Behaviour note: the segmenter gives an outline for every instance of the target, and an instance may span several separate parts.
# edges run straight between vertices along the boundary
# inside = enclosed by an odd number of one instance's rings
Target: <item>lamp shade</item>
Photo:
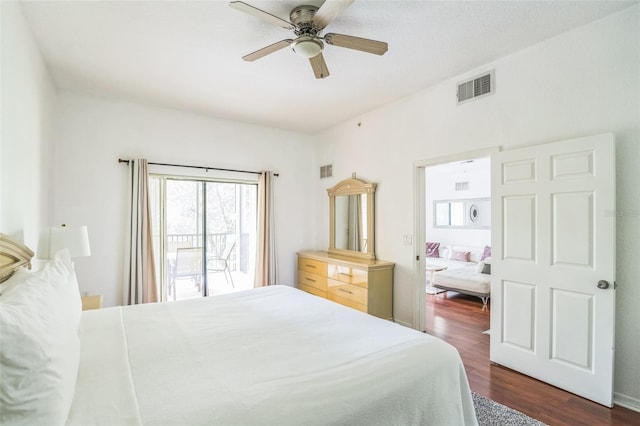
[[[42,229],[40,233],[36,257],[42,259],[51,259],[59,250],[68,249],[71,257],[91,256],[87,226],[81,226],[73,227],[64,225],[59,227],[50,227]]]

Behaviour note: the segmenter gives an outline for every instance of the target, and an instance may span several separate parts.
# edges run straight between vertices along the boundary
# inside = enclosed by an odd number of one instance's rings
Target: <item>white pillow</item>
[[[482,262],[482,261],[478,263],[476,267],[476,272],[478,273],[482,273],[483,270],[485,265],[485,262]]]
[[[0,284],[0,294],[4,293],[4,292],[13,287],[22,283],[27,279],[32,276],[33,272],[23,267],[18,267],[14,272],[9,279],[1,283]]]
[[[78,330],[81,313],[81,301],[76,277],[67,250],[62,250],[40,271],[32,273],[22,283],[10,287],[0,295],[0,409],[0,424],[23,425],[60,425],[66,422],[75,389],[80,353]]]
[[[480,262],[483,252],[480,250],[472,250],[470,254],[470,261],[475,262]]]
[[[440,251],[439,249],[440,257],[441,258],[448,259],[449,257],[450,252],[450,248],[445,247],[444,249],[441,245]]]

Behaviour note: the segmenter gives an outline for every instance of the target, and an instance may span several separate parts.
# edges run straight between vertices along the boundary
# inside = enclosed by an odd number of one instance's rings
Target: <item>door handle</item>
[[[609,288],[610,284],[605,280],[600,280],[599,282],[598,280],[597,287],[600,289],[605,289]]]

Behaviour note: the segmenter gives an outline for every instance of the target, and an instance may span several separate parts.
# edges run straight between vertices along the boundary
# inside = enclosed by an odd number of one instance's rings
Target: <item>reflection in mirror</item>
[[[341,195],[335,197],[335,248],[345,250],[349,250],[367,253],[367,194],[353,194],[351,195]]]

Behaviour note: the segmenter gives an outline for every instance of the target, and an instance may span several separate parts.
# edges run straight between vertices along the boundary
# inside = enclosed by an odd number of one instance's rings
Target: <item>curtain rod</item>
[[[169,166],[186,168],[203,169],[206,171],[211,170],[223,171],[244,173],[257,174],[261,174],[261,172],[251,171],[245,170],[231,169],[211,167],[200,166],[186,165],[172,164],[166,163],[148,162],[149,165]],[[118,159],[118,163],[124,163],[128,164],[133,160]],[[273,173],[273,176],[279,176],[279,173]]]

